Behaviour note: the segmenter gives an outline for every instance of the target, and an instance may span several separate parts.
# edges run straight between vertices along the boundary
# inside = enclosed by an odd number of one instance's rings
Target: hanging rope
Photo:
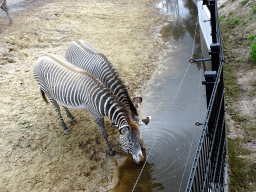
[[[156,141],[159,134],[162,129],[163,125],[164,125],[165,121],[164,121],[161,126],[159,130],[158,131],[158,132],[150,149],[148,156],[147,156],[142,168],[138,177],[136,181],[132,190],[132,192],[133,192],[136,187],[137,184],[143,171],[149,157],[152,150],[154,146]],[[177,97],[181,87],[186,76],[189,68],[191,64],[191,62],[190,62],[184,74],[180,84],[179,86],[175,97],[170,105],[170,106],[169,110],[170,109]],[[193,55],[195,44],[195,36],[194,37],[192,52],[192,57]],[[198,21],[198,17],[197,19],[196,27],[195,32],[195,34],[196,36],[196,32]],[[190,146],[190,150],[191,152],[191,148]],[[194,140],[194,137],[193,138]],[[184,177],[184,174],[183,175]]]
[[[194,140],[195,134],[196,136],[196,130],[192,138],[190,147],[186,162],[183,173],[179,189],[179,192],[180,192],[181,188],[181,187],[185,173],[186,168],[188,163],[188,161],[191,151]],[[198,126],[200,125],[199,120],[199,107],[200,91],[201,89],[200,88],[201,87],[199,82],[199,89],[198,100],[198,105],[197,103],[198,107],[197,121],[196,125]],[[195,29],[194,38],[192,53],[191,59],[192,58],[194,51],[195,38],[197,33],[198,20],[198,16],[197,18],[196,27]],[[201,67],[199,71],[199,79],[200,77],[199,81],[200,83],[201,81],[201,75],[202,61],[201,63]]]

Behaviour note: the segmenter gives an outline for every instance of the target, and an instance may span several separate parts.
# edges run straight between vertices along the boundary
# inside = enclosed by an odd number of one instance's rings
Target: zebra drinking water
[[[111,63],[106,56],[96,50],[88,43],[84,41],[80,40],[71,42],[66,52],[65,57],[70,63],[86,71],[88,71],[95,75],[107,88],[110,88],[117,97],[119,101],[123,102],[129,106],[133,120],[138,121],[139,119],[137,110],[138,104],[142,102],[142,97],[135,97],[132,102],[128,92],[128,91],[115,68]]]
[[[0,0],[0,5],[1,9],[5,11],[9,19],[10,26],[12,24],[12,20],[9,14],[8,9],[6,2],[6,0]],[[1,33],[1,28],[0,31]]]
[[[138,125],[134,123],[130,115],[129,109],[127,108],[125,104],[117,100],[115,95],[90,73],[80,69],[72,65],[63,59],[60,59],[55,56],[43,56],[39,58],[34,67],[33,73],[36,80],[39,85],[40,90],[45,101],[47,101],[45,95],[46,94],[53,105],[60,118],[65,135],[68,131],[60,112],[59,102],[63,106],[68,116],[74,121],[76,120],[66,108],[84,108],[89,110],[93,116],[95,121],[98,126],[107,145],[110,155],[115,155],[107,139],[107,133],[104,127],[104,116],[108,116],[117,126],[120,132],[120,140],[123,150],[127,153],[132,154],[133,158],[136,163],[141,163],[144,159],[141,149],[140,137],[140,133]]]

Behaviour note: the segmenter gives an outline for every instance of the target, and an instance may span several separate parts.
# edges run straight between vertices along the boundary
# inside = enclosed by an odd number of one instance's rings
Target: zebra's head
[[[136,162],[134,163],[140,164],[144,161],[144,157],[142,153],[141,147],[140,132],[137,125],[133,123],[130,125],[126,125],[121,127],[123,128],[120,128],[120,141],[123,149],[126,153],[130,153],[133,157],[133,160]]]

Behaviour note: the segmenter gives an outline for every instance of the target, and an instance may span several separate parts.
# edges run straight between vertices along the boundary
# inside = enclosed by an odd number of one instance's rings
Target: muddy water
[[[135,183],[140,173],[140,177],[134,191],[167,191],[169,192],[184,191],[187,183],[195,152],[201,132],[202,126],[195,126],[196,121],[202,122],[206,112],[206,107],[205,88],[201,82],[205,70],[210,70],[210,62],[189,64],[191,57],[195,59],[206,57],[207,50],[200,34],[200,27],[198,26],[196,31],[197,15],[197,9],[195,3],[190,0],[175,0],[171,1],[163,0],[157,5],[164,14],[168,14],[172,18],[170,22],[161,29],[161,35],[163,40],[168,47],[165,58],[164,56],[157,69],[149,82],[145,87],[143,98],[143,103],[141,110],[143,115],[152,115],[152,120],[150,124],[141,128],[142,135],[144,140],[145,153],[147,157],[147,162],[142,172],[142,166],[139,167],[133,164],[131,159],[127,160],[124,165],[119,168],[119,182],[114,191],[132,191]],[[195,44],[193,44],[195,37]]]

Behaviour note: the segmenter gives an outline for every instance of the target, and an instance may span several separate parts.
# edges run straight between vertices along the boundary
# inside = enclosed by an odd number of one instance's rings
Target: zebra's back
[[[81,40],[77,41],[73,41],[69,46],[66,52],[65,58],[71,63],[86,71],[90,72],[98,78],[106,87],[111,89],[116,96],[117,96],[118,100],[124,103],[129,107],[133,117],[138,116],[137,110],[134,106],[133,102],[132,102],[127,89],[120,77],[119,74],[115,68],[111,63],[106,56],[100,53],[96,50],[88,43],[84,41]]]
[[[47,94],[52,96],[58,102],[62,105],[71,108],[88,108],[90,103],[92,103],[91,99],[92,99],[89,95],[96,89],[104,89],[100,82],[89,73],[74,66],[70,64],[66,61],[53,56],[44,56],[39,58],[34,67],[34,75],[39,84],[41,89]]]

